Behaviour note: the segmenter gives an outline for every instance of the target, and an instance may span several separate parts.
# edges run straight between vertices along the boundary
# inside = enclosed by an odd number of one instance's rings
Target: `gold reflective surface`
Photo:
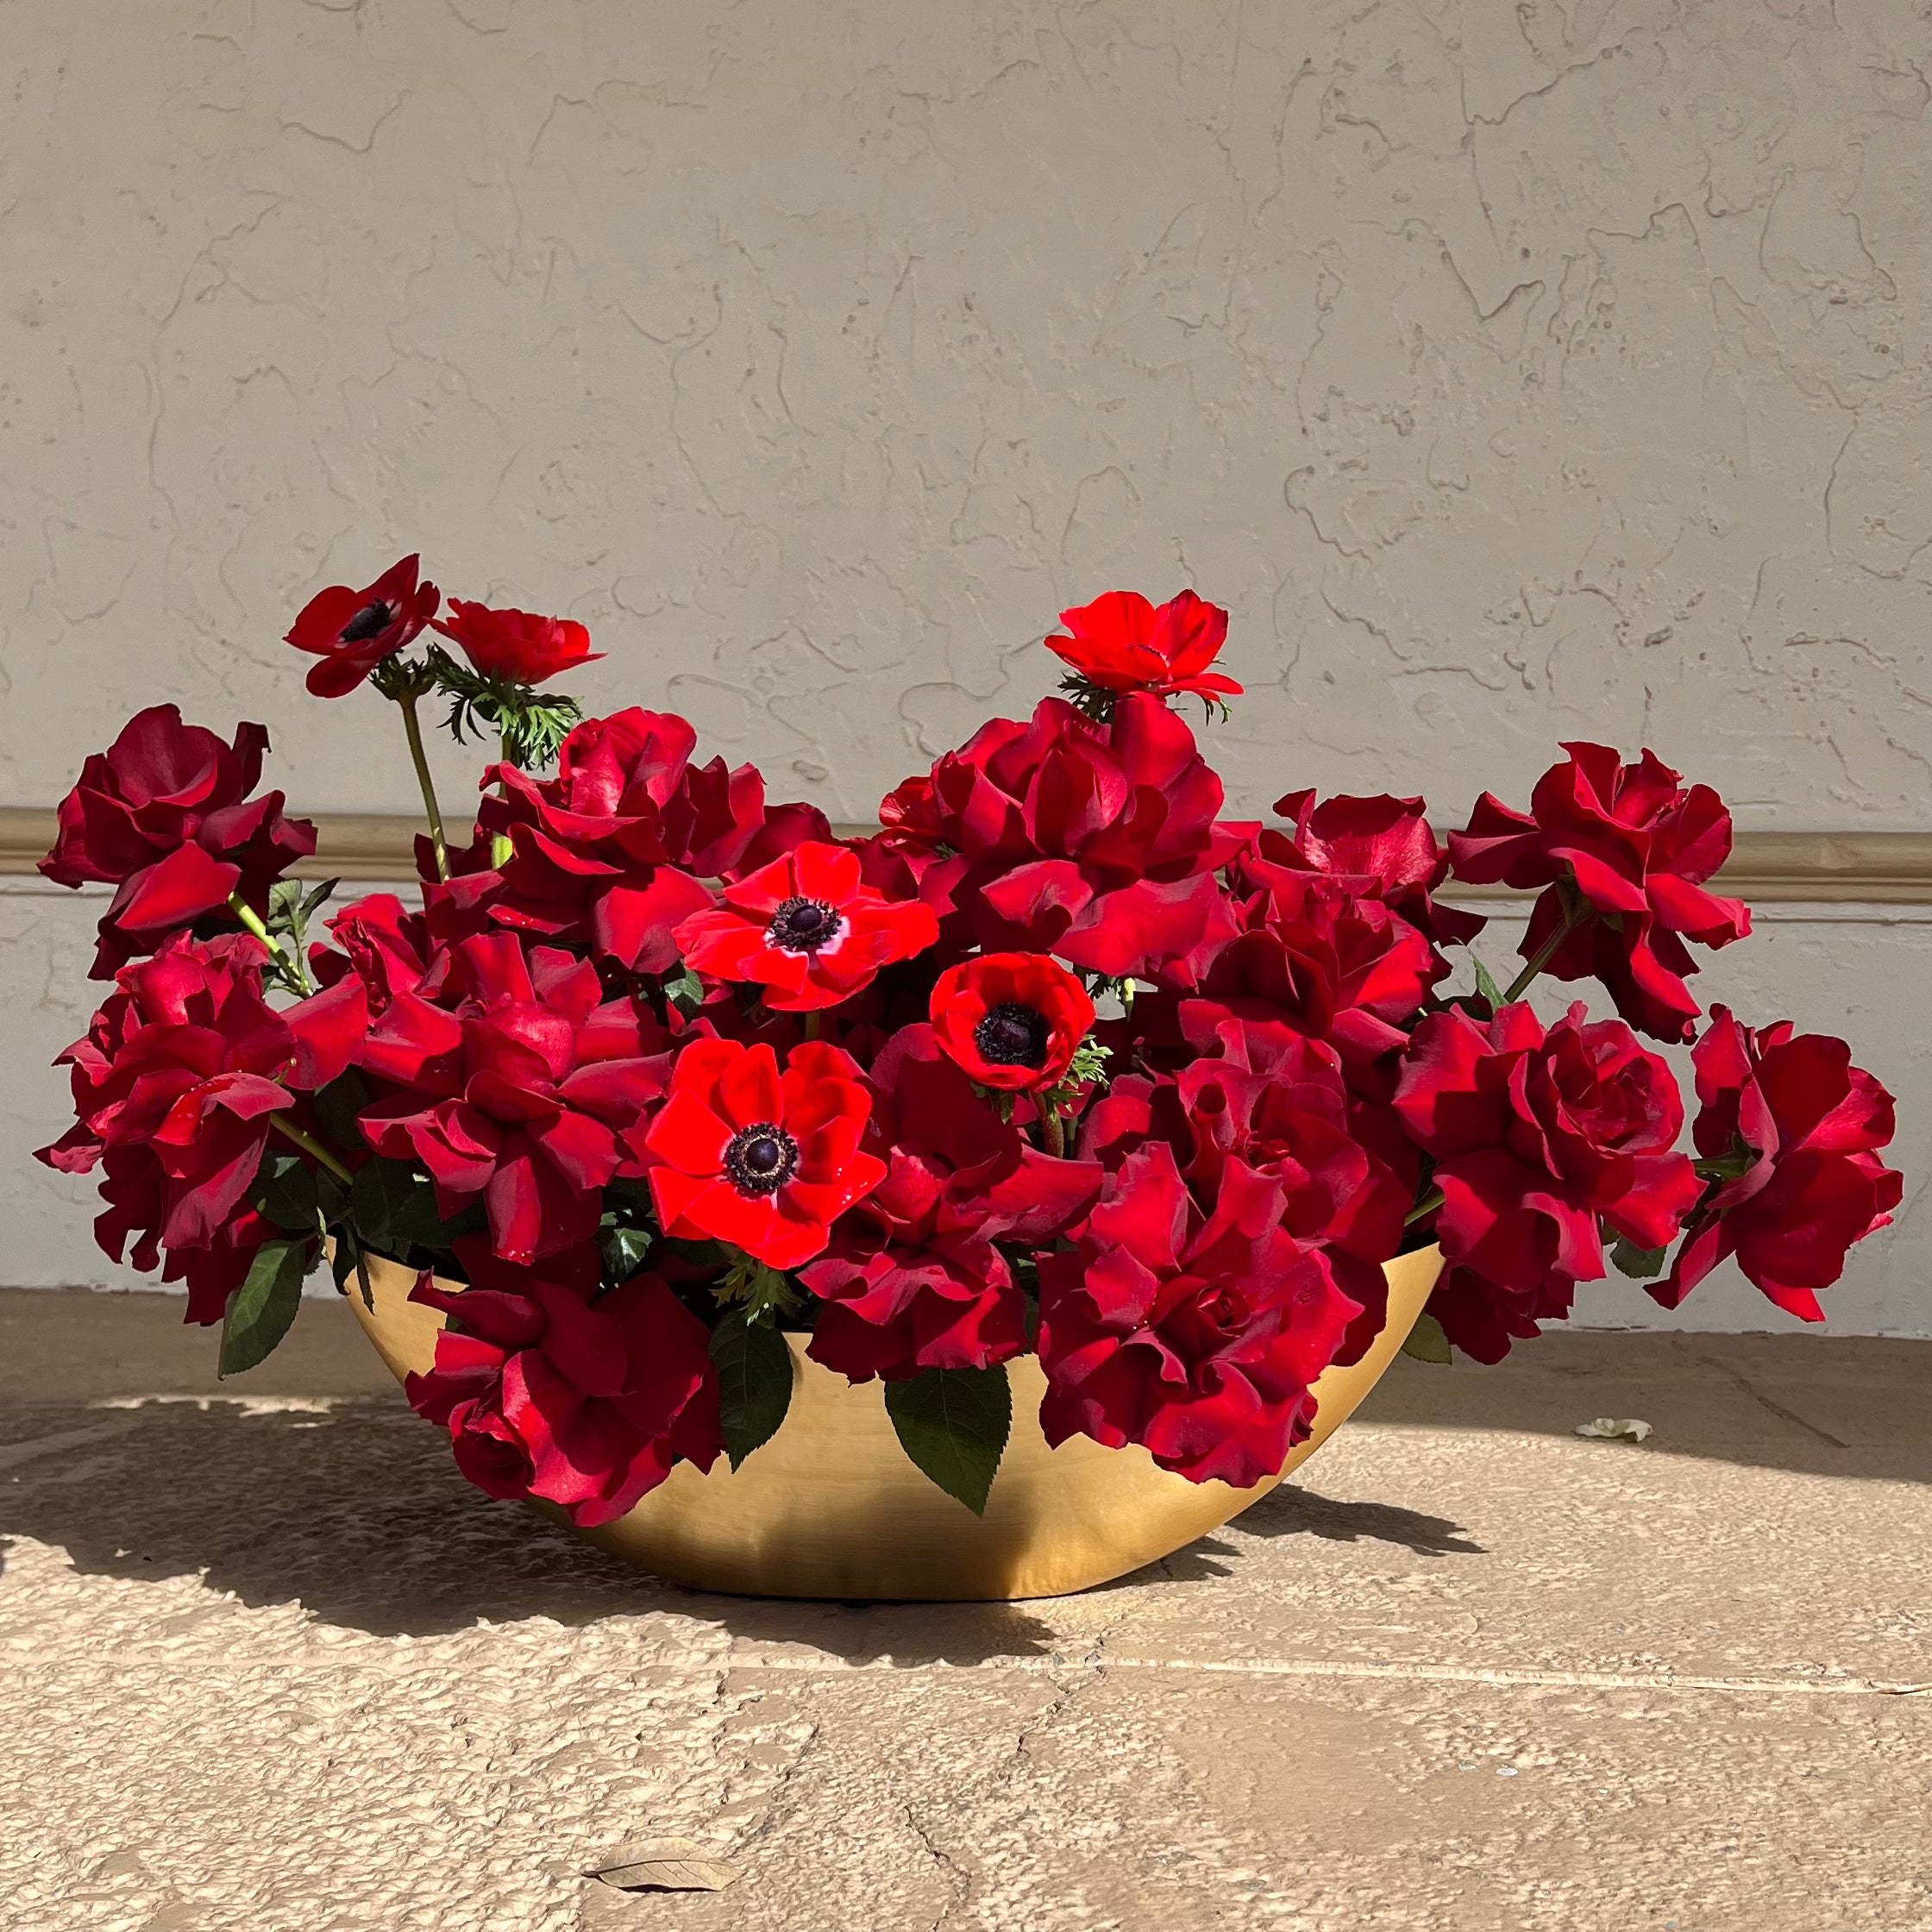
[[[684,1463],[622,1520],[575,1534],[662,1578],[707,1590],[755,1596],[856,1600],[1007,1600],[1070,1594],[1127,1573],[1186,1546],[1270,1492],[1281,1476],[1241,1491],[1214,1482],[1198,1485],[1158,1468],[1143,1448],[1107,1449],[1082,1436],[1050,1450],[1038,1423],[1045,1377],[1032,1355],[1008,1364],[1014,1404],[1012,1434],[982,1518],[938,1489],[911,1464],[896,1440],[877,1381],[858,1386],[804,1357],[804,1337],[792,1336],[795,1379],[792,1405],[783,1427],[734,1473],[721,1455],[708,1475]],[[1433,1246],[1388,1263],[1389,1321],[1361,1363],[1328,1370],[1314,1384],[1319,1412],[1310,1439],[1289,1452],[1283,1477],[1308,1458],[1352,1414],[1407,1339],[1443,1265]],[[407,1269],[371,1257],[372,1313],[351,1277],[348,1301],[397,1379],[431,1367],[441,1314],[406,1300],[415,1277]]]

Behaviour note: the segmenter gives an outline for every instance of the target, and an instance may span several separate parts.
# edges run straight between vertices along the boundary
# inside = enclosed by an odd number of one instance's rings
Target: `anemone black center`
[[[369,640],[380,635],[392,622],[393,612],[387,603],[380,599],[371,603],[358,612],[343,628],[340,634],[342,642],[353,643]]]
[[[991,1007],[974,1028],[974,1043],[982,1057],[991,1064],[1038,1068],[1045,1063],[1050,1033],[1048,1020],[1037,1009],[1015,1002],[1006,1002]]]
[[[794,1172],[800,1155],[797,1142],[779,1126],[760,1122],[739,1132],[727,1147],[723,1164],[733,1185],[743,1194],[765,1196],[776,1192]]]
[[[822,949],[837,938],[844,925],[842,916],[830,904],[795,896],[782,902],[774,913],[768,930],[770,944],[787,951],[812,953]]]

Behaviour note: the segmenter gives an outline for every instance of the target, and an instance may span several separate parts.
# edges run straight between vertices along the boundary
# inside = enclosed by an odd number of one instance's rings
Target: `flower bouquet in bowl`
[[[1061,694],[982,728],[884,798],[876,828],[839,836],[813,806],[768,802],[757,769],[700,762],[683,718],[635,708],[592,718],[548,686],[593,655],[581,624],[442,598],[409,557],[367,587],[323,590],[287,633],[324,699],[367,687],[398,706],[427,808],[417,903],[383,892],[325,914],[333,887],[289,878],[316,836],[258,783],[268,734],[246,723],[227,741],[156,706],[85,764],[42,871],[65,884],[111,884],[93,974],[116,988],[68,1053],[78,1123],[41,1158],[100,1176],[102,1246],[185,1286],[189,1321],[219,1325],[224,1374],[261,1361],[298,1315],[304,1278],[325,1265],[468,1479],[492,1496],[525,1498],[673,1577],[781,1594],[1015,1596],[1081,1587],[1173,1549],[1249,1502],[1332,1430],[1396,1349],[1495,1362],[1614,1264],[1672,1307],[1724,1258],[1799,1318],[1899,1199],[1890,1097],[1837,1040],[1698,1008],[1693,952],[1746,937],[1747,909],[1705,888],[1731,844],[1724,807],[1654,757],[1572,743],[1519,812],[1486,794],[1444,844],[1416,798],[1283,796],[1270,822],[1232,819],[1182,708],[1191,697],[1211,720],[1242,688],[1217,668],[1227,615],[1186,590],[1162,606],[1121,591],[1061,614]],[[449,837],[423,760],[418,705],[437,697],[457,737],[495,737],[473,822]],[[1484,920],[1438,898],[1458,880],[1540,893],[1508,984],[1471,950]],[[1525,998],[1539,978],[1599,983],[1619,1017],[1540,1016]],[[1694,1123],[1667,1062],[1643,1039],[1692,1045]]]

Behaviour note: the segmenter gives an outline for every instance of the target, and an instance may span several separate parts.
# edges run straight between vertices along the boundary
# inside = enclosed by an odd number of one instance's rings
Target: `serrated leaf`
[[[1471,954],[1476,979],[1476,988],[1478,996],[1488,1003],[1492,1012],[1499,1011],[1505,1002],[1503,994],[1494,978],[1480,958]]]
[[[718,1377],[721,1426],[731,1467],[735,1471],[750,1454],[770,1439],[785,1419],[793,1396],[795,1371],[791,1349],[781,1333],[762,1323],[748,1323],[742,1310],[729,1311],[712,1333],[710,1350]]]
[[[270,1354],[288,1330],[299,1307],[302,1282],[308,1272],[317,1245],[310,1240],[277,1240],[267,1241],[256,1251],[246,1277],[229,1299],[219,1353],[218,1374],[224,1377],[253,1368]]]
[[[1440,1321],[1425,1311],[1419,1318],[1402,1344],[1402,1352],[1416,1359],[1439,1364],[1448,1364],[1452,1359],[1450,1345]]]
[[[317,910],[329,900],[342,882],[339,878],[331,878],[317,886],[301,900],[298,910],[301,920],[305,924]]]
[[[359,1289],[367,1308],[373,1313],[374,1302],[372,1286],[362,1262],[363,1250],[353,1229],[345,1224],[336,1228],[330,1262],[332,1275],[338,1291],[346,1295],[348,1278],[353,1274],[358,1277]]]
[[[942,1490],[982,1515],[1011,1430],[1012,1396],[1005,1364],[983,1369],[928,1370],[908,1380],[887,1383],[884,1402],[902,1446],[913,1464]]]
[[[286,924],[299,913],[304,894],[303,884],[298,880],[284,879],[276,881],[269,888],[267,923],[273,927],[278,920]]]
[[[255,1210],[289,1233],[306,1234],[316,1231],[318,1222],[318,1199],[314,1172],[298,1156],[272,1149],[264,1154],[248,1197]]]
[[[722,1890],[735,1881],[740,1874],[712,1847],[684,1838],[652,1837],[632,1840],[616,1847],[585,1874],[606,1885],[625,1891],[712,1891]]]
[[[1667,1253],[1667,1246],[1651,1249],[1640,1247],[1625,1237],[1619,1236],[1612,1246],[1611,1259],[1621,1273],[1632,1279],[1652,1279],[1662,1273]]]

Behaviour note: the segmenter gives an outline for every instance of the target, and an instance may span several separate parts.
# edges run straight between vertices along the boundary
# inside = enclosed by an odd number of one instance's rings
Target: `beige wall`
[[[1452,819],[1484,783],[1519,795],[1562,736],[1647,743],[1723,787],[1750,826],[1904,828],[1927,823],[1932,499],[1928,28],[1908,3],[1240,4],[628,3],[612,0],[14,1],[0,32],[0,804],[47,806],[132,707],[165,694],[209,722],[253,715],[277,729],[279,781],[304,805],[406,808],[407,768],[367,708],[307,701],[279,635],[308,593],[418,546],[445,588],[570,612],[609,653],[583,694],[682,708],[715,745],[847,819],[990,710],[1028,706],[1053,674],[1031,646],[1061,606],[1114,584],[1197,586],[1234,611],[1232,667],[1253,692],[1215,742],[1239,802],[1258,809],[1293,784],[1427,791]],[[1844,956],[1791,950],[1791,1003],[1819,1025],[1926,984],[1923,950],[1866,927]],[[34,900],[0,946],[0,993],[39,998],[62,918]],[[50,1265],[9,1233],[0,1278]],[[1923,1177],[1925,1112],[1916,1100],[1907,1162]]]

